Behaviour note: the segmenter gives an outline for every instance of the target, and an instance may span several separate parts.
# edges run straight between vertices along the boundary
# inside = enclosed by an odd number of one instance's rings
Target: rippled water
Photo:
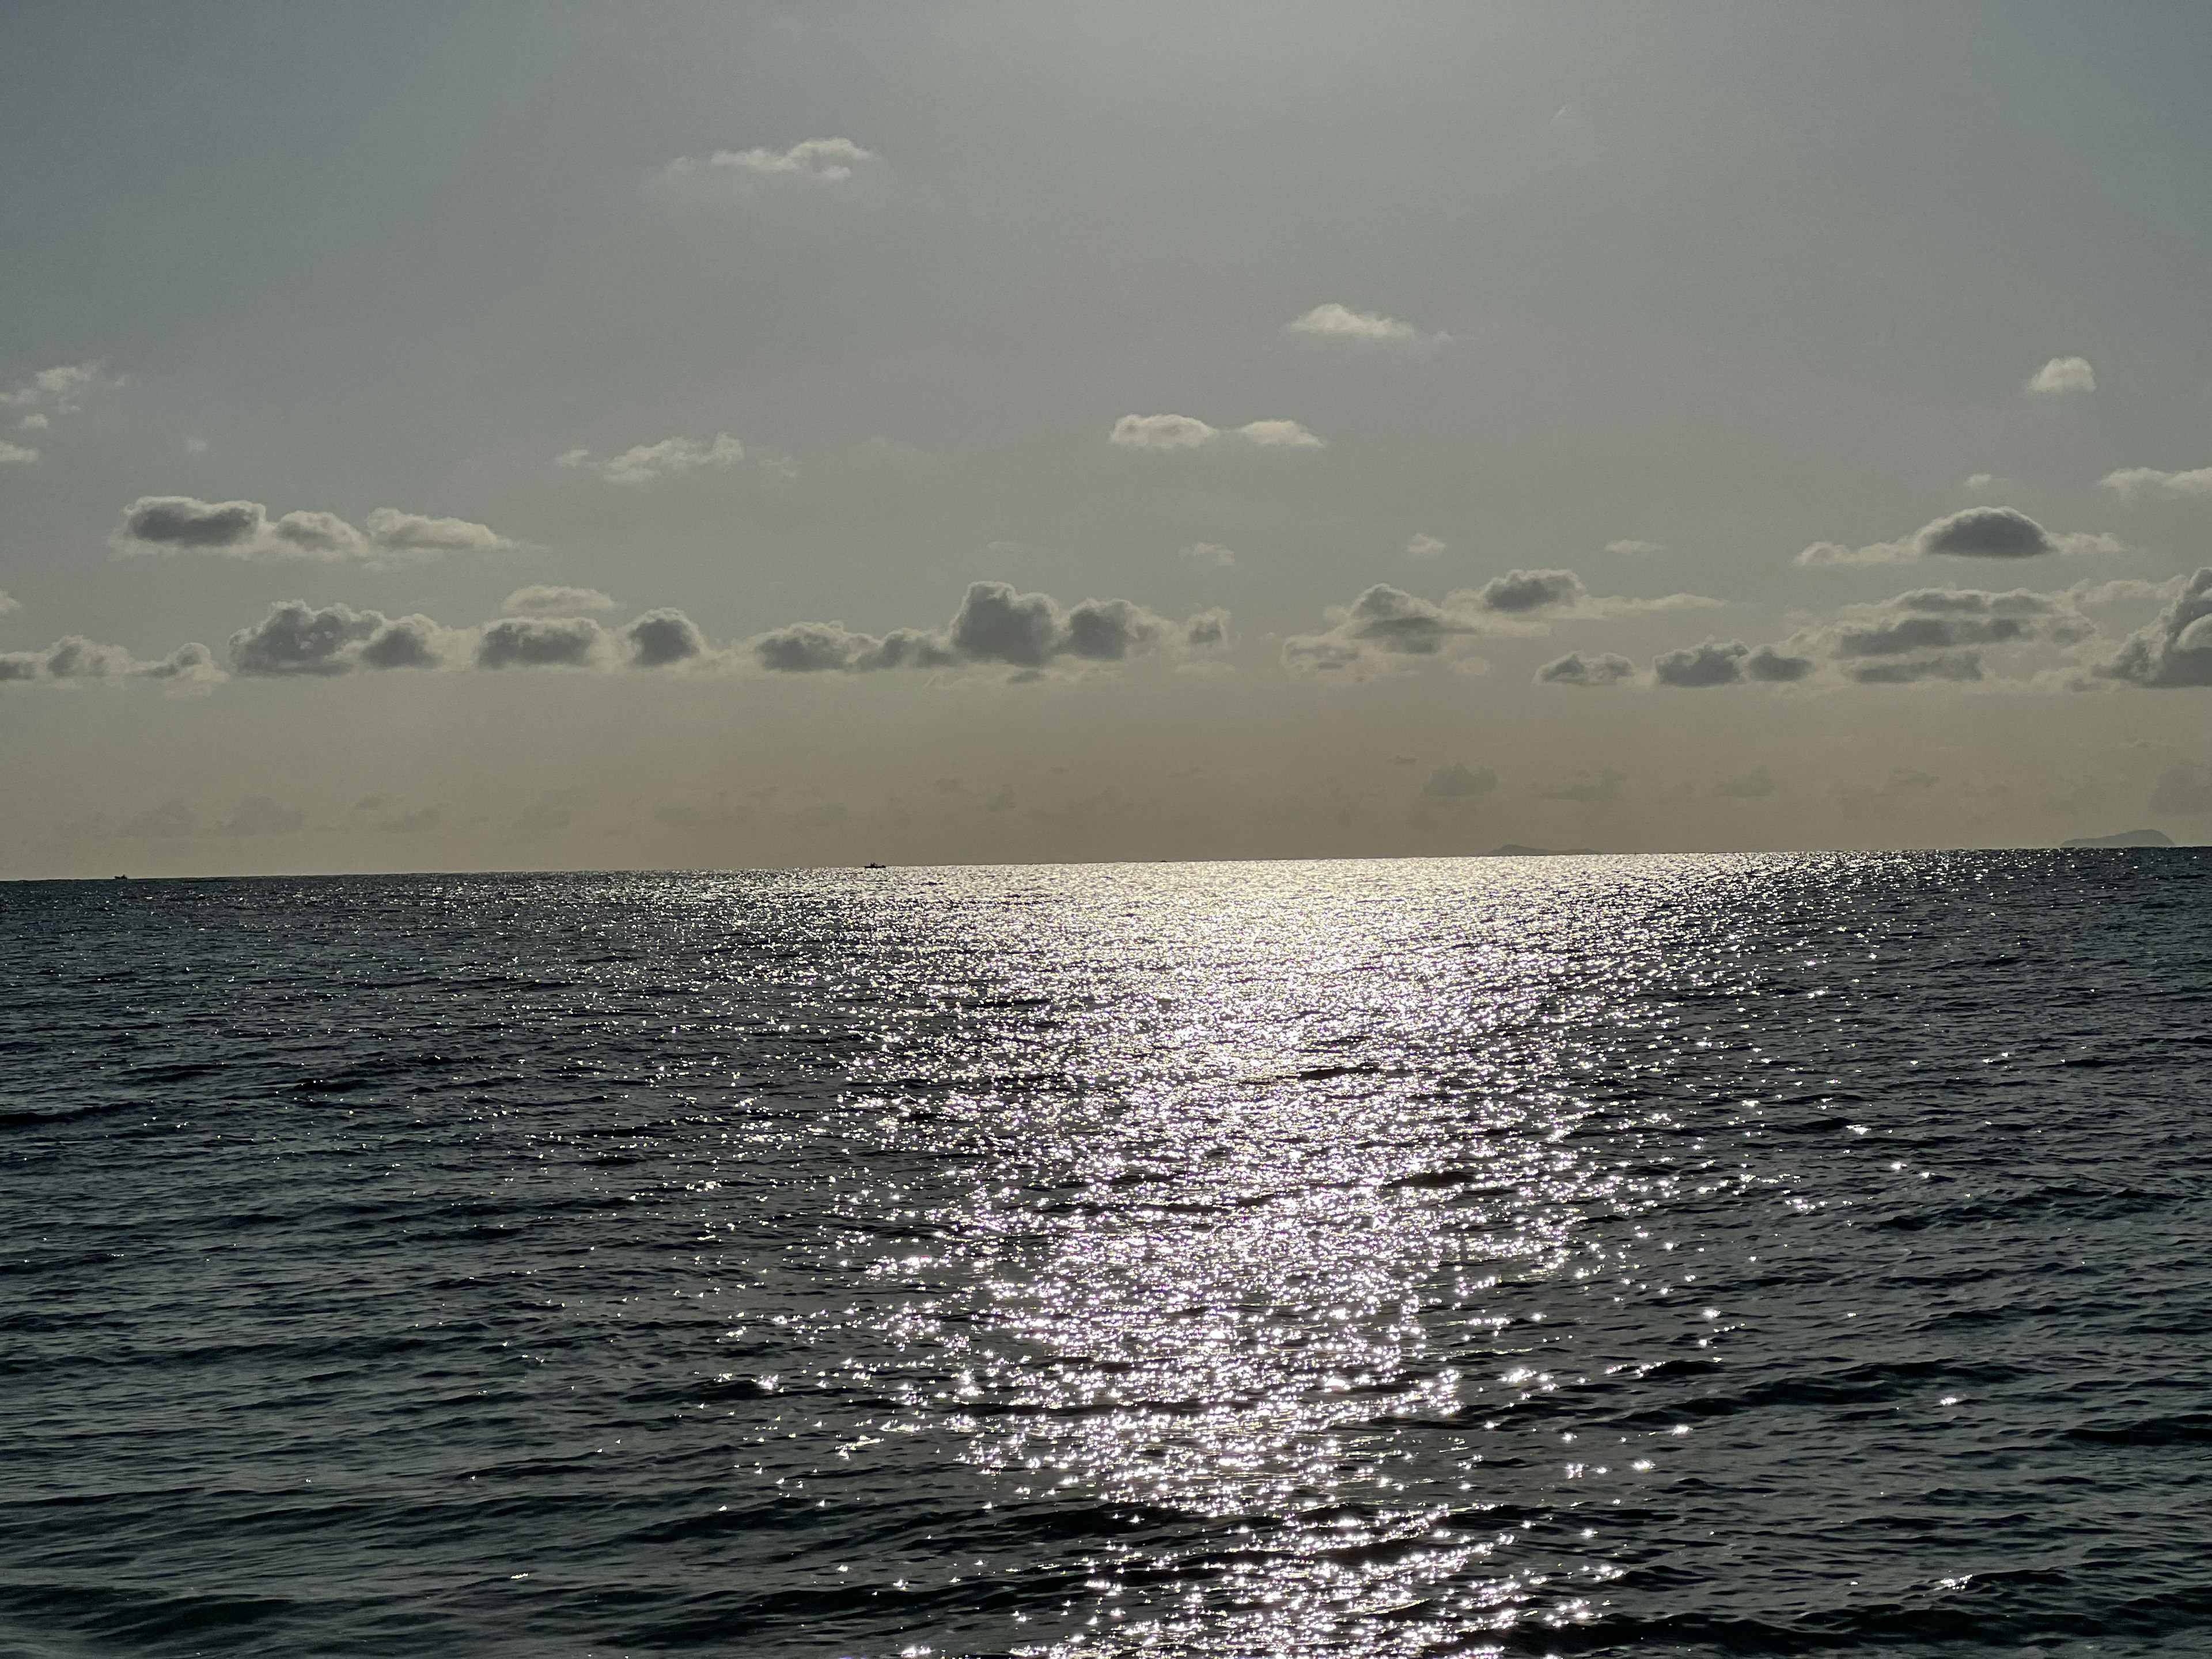
[[[2202,1654],[2212,1649],[2212,854],[2191,850],[11,885],[0,888],[0,1641],[7,1653],[984,1655]]]

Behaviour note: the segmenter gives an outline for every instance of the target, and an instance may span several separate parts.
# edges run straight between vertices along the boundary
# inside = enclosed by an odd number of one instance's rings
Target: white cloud
[[[2100,480],[2100,485],[2129,500],[2142,495],[2176,498],[2212,496],[2212,466],[2179,472],[2140,467],[2112,471]]]
[[[1663,544],[1638,539],[1620,539],[1606,544],[1603,550],[1609,554],[1633,556],[1659,555],[1668,551]]]
[[[1233,550],[1225,545],[1199,541],[1182,549],[1182,555],[1194,562],[1220,568],[1231,567],[1236,563],[1236,556]]]
[[[39,448],[21,446],[4,441],[0,441],[0,463],[29,464],[37,462],[41,456]]]
[[[187,437],[184,441],[184,448],[188,454],[203,454],[208,452],[209,447],[208,441],[204,439],[197,437]]]
[[[1118,419],[1109,434],[1109,441],[1120,447],[1146,451],[1165,452],[1196,449],[1213,443],[1222,436],[1220,430],[1194,417],[1171,414],[1146,416],[1127,415]]]
[[[243,501],[209,502],[188,496],[145,496],[131,504],[112,544],[120,551],[138,554],[198,552],[240,560],[301,560],[329,562],[358,560],[377,566],[411,562],[452,552],[501,550],[516,544],[479,523],[380,508],[372,512],[360,530],[332,513],[296,510],[272,520],[262,503]]]
[[[0,615],[11,614],[19,611],[21,608],[20,603],[14,599],[3,590],[0,590]]]
[[[1904,540],[1853,548],[1835,543],[1815,543],[1798,553],[1794,562],[1802,568],[1902,563],[1932,556],[2009,559],[2056,553],[2081,556],[2118,553],[2125,550],[2117,539],[2103,533],[2072,532],[2052,534],[2028,516],[2008,506],[1968,508],[1930,521]]]
[[[597,589],[566,586],[532,584],[514,590],[501,603],[502,612],[511,615],[571,616],[590,612],[603,612],[620,608],[617,601]]]
[[[1236,438],[1259,447],[1312,450],[1325,447],[1327,441],[1296,421],[1281,419],[1256,420],[1226,433],[1198,418],[1173,413],[1146,416],[1127,415],[1118,419],[1109,434],[1109,441],[1120,447],[1159,453],[1195,450],[1211,446],[1225,438]]]
[[[875,153],[841,136],[801,141],[781,152],[761,146],[740,151],[716,150],[703,162],[686,156],[669,164],[671,173],[695,172],[703,168],[731,170],[762,178],[785,179],[820,185],[841,184],[851,179],[860,167],[880,159]]]
[[[58,366],[39,372],[9,392],[0,392],[0,406],[30,407],[48,399],[64,399],[80,388],[92,384],[97,377],[97,365],[88,363]]]
[[[1988,472],[1978,472],[1968,477],[1964,480],[1961,488],[1969,494],[1979,495],[1993,493],[2009,487],[2009,481]]]
[[[1236,434],[1257,447],[1316,449],[1326,447],[1327,441],[1295,421],[1279,419],[1255,421],[1236,429]]]
[[[710,441],[675,436],[654,444],[638,446],[610,459],[597,459],[586,448],[571,449],[556,459],[558,465],[586,470],[608,482],[628,485],[641,485],[703,470],[726,470],[744,459],[744,450],[739,441],[726,433],[718,433]]]
[[[1284,325],[1285,332],[1321,339],[1364,343],[1425,353],[1449,343],[1450,337],[1443,333],[1426,333],[1401,320],[1376,313],[1355,311],[1336,301],[1319,305]]]
[[[1404,550],[1407,554],[1416,559],[1427,560],[1437,558],[1448,550],[1449,544],[1441,539],[1425,532],[1417,532],[1407,540]]]
[[[43,413],[33,413],[23,416],[17,422],[18,429],[31,430],[45,430],[52,425],[49,416]]]
[[[2051,358],[2027,381],[2026,390],[2039,396],[2094,391],[2094,380],[2091,365],[2086,359],[2077,356]]]

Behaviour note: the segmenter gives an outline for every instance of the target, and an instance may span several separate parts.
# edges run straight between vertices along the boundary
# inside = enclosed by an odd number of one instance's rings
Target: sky
[[[1214,5],[161,4],[14,3],[0,61],[0,877],[1460,854],[1509,844],[1613,851],[2035,845],[2139,828],[2212,842],[2212,23],[2199,3]]]

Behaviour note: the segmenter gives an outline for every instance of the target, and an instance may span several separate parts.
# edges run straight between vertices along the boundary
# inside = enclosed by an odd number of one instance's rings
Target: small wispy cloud
[[[2095,385],[2092,366],[2086,359],[2079,356],[2065,356],[2051,359],[2026,382],[2026,390],[2033,394],[2047,396],[2093,392]]]
[[[73,393],[93,384],[99,377],[98,365],[88,363],[62,365],[38,372],[6,392],[0,392],[0,406],[27,408],[48,402],[66,403]]]
[[[1225,431],[1198,418],[1177,414],[1126,415],[1117,421],[1109,434],[1110,442],[1121,448],[1157,453],[1188,452],[1211,447],[1226,439],[1239,441],[1257,447],[1314,450],[1325,447],[1328,441],[1294,420],[1265,418]]]
[[[1602,550],[1612,555],[1636,556],[1660,555],[1668,551],[1665,545],[1652,542],[1635,539],[1622,539],[1607,543]]]
[[[1442,539],[1424,532],[1417,532],[1406,542],[1404,551],[1409,556],[1419,560],[1433,560],[1449,550],[1449,544]]]
[[[42,453],[37,447],[19,445],[5,441],[0,441],[0,464],[32,464],[40,460]]]
[[[1284,331],[1311,338],[1383,345],[1405,349],[1430,350],[1449,343],[1449,335],[1425,331],[1405,321],[1379,313],[1358,311],[1333,301],[1319,305],[1284,325]]]
[[[1236,563],[1237,556],[1232,550],[1224,544],[1198,541],[1182,549],[1182,556],[1195,563],[1219,568],[1229,568]]]
[[[702,471],[726,471],[745,457],[742,442],[726,433],[717,433],[711,441],[674,436],[653,444],[638,446],[610,458],[596,457],[588,448],[574,448],[556,458],[556,465],[586,471],[609,483],[637,487]]]
[[[2148,495],[2172,499],[2212,496],[2212,467],[2176,471],[2139,467],[2114,471],[2100,479],[2100,485],[2128,500]]]
[[[801,141],[781,151],[760,146],[742,150],[717,150],[706,158],[681,157],[669,163],[665,171],[672,175],[697,174],[714,170],[764,179],[786,179],[815,185],[838,185],[851,179],[860,168],[880,159],[875,153],[841,136]]]

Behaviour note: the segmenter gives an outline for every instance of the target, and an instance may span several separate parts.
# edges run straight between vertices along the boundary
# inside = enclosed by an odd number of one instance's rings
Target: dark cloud
[[[1710,639],[1697,646],[1662,653],[1653,659],[1653,673],[1658,684],[1680,688],[1701,688],[1742,683],[1744,677],[1743,665],[1751,648],[1740,641],[1719,641]]]
[[[164,547],[220,550],[247,544],[261,533],[266,523],[266,510],[258,503],[240,501],[210,503],[190,497],[142,497],[126,509],[123,533],[131,539]]]
[[[165,658],[151,661],[138,659],[125,648],[70,635],[40,650],[0,653],[0,683],[13,682],[143,679],[185,683],[213,681],[224,678],[208,647],[197,642],[183,646]]]
[[[839,623],[793,624],[756,637],[748,646],[759,665],[777,672],[866,672],[896,667],[934,668],[994,665],[1014,668],[1028,678],[1060,659],[1116,663],[1170,646],[1204,650],[1226,642],[1227,614],[1218,611],[1199,613],[1180,626],[1127,600],[1089,599],[1065,611],[1046,593],[1021,593],[1007,582],[971,583],[952,619],[941,633],[902,629],[879,637],[850,630]]]
[[[1478,798],[1492,793],[1498,787],[1498,780],[1494,773],[1487,769],[1474,772],[1462,763],[1453,763],[1435,770],[1421,788],[1422,796],[1432,799],[1462,800]]]
[[[639,667],[661,667],[698,659],[706,654],[707,643],[700,629],[680,610],[663,609],[645,612],[619,631],[632,664]]]
[[[2092,665],[2094,672],[2103,678],[2153,689],[2212,687],[2212,567],[2199,568],[2176,592],[2149,626],[2129,636],[2111,657]]]
[[[313,510],[294,511],[275,518],[258,501],[207,502],[191,496],[144,496],[127,507],[113,544],[122,551],[138,553],[205,552],[238,559],[338,561],[356,559],[376,562],[403,562],[453,552],[498,550],[515,544],[483,525],[380,507],[368,514],[364,529],[356,527],[335,514]]]
[[[1746,679],[1757,683],[1789,684],[1803,680],[1814,672],[1815,664],[1811,658],[1790,654],[1774,645],[1763,644],[1753,648],[1743,660],[1743,670]]]
[[[276,603],[261,623],[233,634],[228,643],[233,665],[242,674],[262,676],[334,676],[364,669],[437,666],[442,659],[435,645],[436,624],[418,615],[392,620],[376,611],[358,611],[341,604],[317,609],[299,601]]]
[[[494,670],[516,666],[587,666],[597,658],[605,633],[599,624],[586,617],[562,618],[505,618],[484,627],[474,659],[478,668]]]
[[[1476,601],[1483,610],[1515,614],[1576,604],[1587,597],[1586,586],[1574,572],[1560,569],[1514,570],[1487,583],[1475,592]]]
[[[392,620],[364,642],[358,655],[362,665],[370,669],[429,668],[440,666],[443,659],[435,642],[436,628],[428,618],[418,615]]]
[[[1575,651],[1542,665],[1535,676],[1537,683],[1587,686],[1609,686],[1631,678],[1636,671],[1632,660],[1616,653],[1588,653]]]
[[[2055,551],[2055,544],[2039,523],[2014,509],[2002,506],[1967,508],[1935,521],[1920,531],[1917,538],[1922,553],[1965,556],[2010,558],[2034,556]]]

